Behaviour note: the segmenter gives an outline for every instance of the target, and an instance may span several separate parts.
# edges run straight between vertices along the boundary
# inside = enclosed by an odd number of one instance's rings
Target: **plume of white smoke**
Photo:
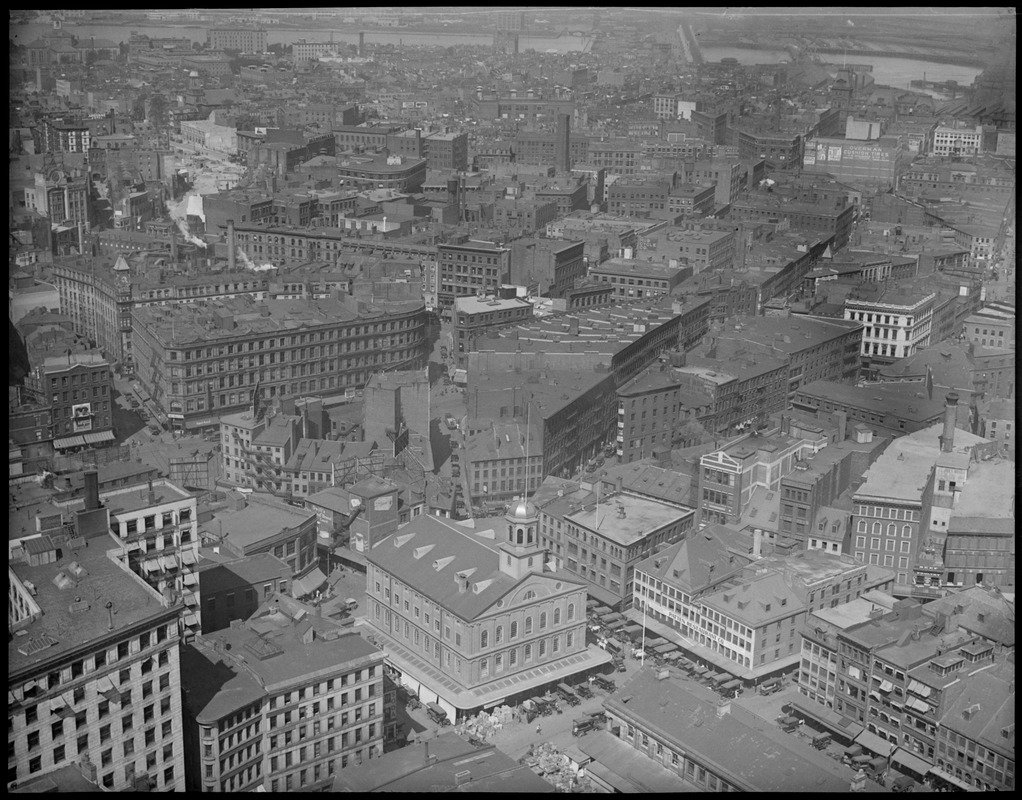
[[[239,248],[237,252],[244,263],[245,268],[254,271],[265,271],[274,269],[274,265],[267,263],[261,265],[257,265],[253,263],[245,251]]]

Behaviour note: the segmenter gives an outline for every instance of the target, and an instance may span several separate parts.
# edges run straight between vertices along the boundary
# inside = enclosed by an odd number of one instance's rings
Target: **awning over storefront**
[[[186,613],[184,616],[184,620],[185,624],[189,626],[196,625],[198,622],[198,616],[194,613]]]
[[[862,733],[855,737],[855,741],[860,744],[866,749],[882,757],[889,757],[896,745],[865,729]]]
[[[100,432],[90,433],[84,435],[84,444],[94,444],[111,441],[115,440],[115,434],[111,431],[104,431]]]
[[[194,565],[197,561],[197,557],[194,551],[190,550],[183,550],[180,554],[182,563],[186,565]]]
[[[194,593],[186,591],[183,594],[184,604],[190,607],[198,605],[198,601]]]
[[[317,566],[308,574],[302,578],[294,582],[294,597],[302,597],[312,593],[321,586],[326,581],[326,577]]]
[[[880,691],[885,693],[890,692],[893,688],[893,683],[887,680],[883,680],[878,687]]]
[[[930,767],[928,773],[933,775],[945,781],[961,788],[967,791],[974,791],[975,788],[963,780],[943,770],[936,767]]]
[[[920,776],[925,776],[933,766],[917,755],[908,751],[899,748],[893,755],[891,759],[893,763],[901,765]]]
[[[159,556],[159,565],[165,570],[177,569],[178,565],[176,557],[172,555]]]
[[[197,584],[199,580],[198,576],[194,573],[186,573],[184,576],[184,582],[186,586],[193,586]]]
[[[849,740],[855,740],[864,730],[860,724],[845,717],[829,708],[816,703],[804,696],[798,694],[788,703],[793,712],[802,714],[815,720],[843,738]]]
[[[74,447],[83,446],[85,443],[85,438],[81,435],[74,436],[56,439],[54,440],[53,445],[55,449],[66,449]]]
[[[160,569],[160,564],[158,559],[149,559],[142,563],[142,569],[147,575]]]

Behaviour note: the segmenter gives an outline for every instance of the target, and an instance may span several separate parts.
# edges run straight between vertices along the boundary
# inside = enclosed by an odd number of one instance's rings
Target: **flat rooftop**
[[[871,618],[870,614],[879,610],[885,613],[890,610],[890,606],[883,606],[859,596],[854,600],[841,604],[833,608],[820,608],[812,613],[809,624],[811,628],[811,617],[814,616],[842,630],[867,621]]]
[[[17,563],[10,564],[9,569],[22,583],[29,582],[37,589],[33,599],[43,612],[42,616],[20,629],[18,635],[9,636],[8,655],[9,676],[81,647],[84,643],[123,631],[148,619],[154,620],[169,613],[154,591],[144,588],[140,580],[128,573],[107,556],[104,545],[115,546],[111,538],[100,537],[90,540],[90,545],[73,550],[64,548],[58,561],[40,566]],[[54,581],[62,573],[68,578],[66,588],[61,589]],[[71,565],[75,561],[84,571],[75,578]],[[109,614],[106,606],[108,602],[113,604]],[[112,612],[113,631],[109,630]]]
[[[458,297],[454,299],[456,312],[462,312],[471,314],[492,312],[520,308],[531,308],[532,304],[518,298],[492,298]]]
[[[686,517],[692,512],[624,494],[617,494],[600,499],[600,502],[565,515],[565,519],[591,531],[596,532],[624,546],[631,545],[649,534]]]
[[[983,518],[1014,517],[1016,486],[1016,465],[1012,461],[997,459],[997,460],[973,462],[969,467],[968,478],[959,496],[953,513],[954,517],[976,517]]]
[[[215,512],[215,520],[220,524],[214,524],[212,520],[206,524],[207,530],[222,533],[232,544],[245,548],[275,536],[287,528],[293,529],[305,523],[310,517],[315,518],[315,512],[294,507],[279,501],[248,495],[245,508],[236,511],[228,509]]]
[[[939,438],[944,428],[940,423],[895,439],[868,469],[863,474],[864,481],[855,494],[855,499],[873,497],[916,503],[920,503],[930,473],[941,454]],[[973,446],[987,440],[957,428],[954,433],[954,451],[967,452]]]

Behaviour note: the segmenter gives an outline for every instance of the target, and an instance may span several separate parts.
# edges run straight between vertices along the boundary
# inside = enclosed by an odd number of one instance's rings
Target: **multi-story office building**
[[[459,171],[463,172],[468,170],[468,134],[447,131],[430,134],[424,139],[426,165],[428,170]]]
[[[986,440],[954,427],[958,395],[948,395],[943,426],[935,425],[896,439],[863,475],[864,482],[853,494],[854,510],[851,519],[852,552],[857,560],[897,569],[895,593],[901,596],[913,595],[926,599],[940,596],[944,570],[939,560],[957,496],[961,493],[968,476],[970,460]]]
[[[227,26],[208,29],[206,40],[207,48],[214,51],[229,50],[235,50],[247,53],[266,53],[267,39],[266,29]]]
[[[109,360],[96,353],[74,353],[64,357],[48,357],[25,377],[25,385],[17,390],[19,397],[10,410],[11,439],[17,444],[39,447],[49,446],[49,452],[70,450],[114,441],[112,414],[112,377]]]
[[[221,556],[208,547],[201,551],[202,560],[198,573],[199,580],[198,587],[200,596],[207,601],[201,620],[201,631],[204,636],[228,627],[236,620],[245,620],[254,614],[262,603],[268,601],[274,593],[286,594],[287,588],[291,585],[292,573],[288,564],[271,553],[265,552],[242,558],[235,558],[228,554]]]
[[[562,298],[586,278],[585,242],[579,241],[564,241],[535,237],[522,237],[511,241],[510,271],[509,282],[515,285],[526,287],[531,294],[555,298]]]
[[[237,622],[209,637],[201,637],[181,652],[184,671],[185,746],[188,790],[206,792],[323,790],[330,786],[337,771],[383,754],[383,652],[354,632],[343,633],[332,624],[274,598],[247,622]]]
[[[204,545],[218,547],[222,553],[238,558],[264,553],[271,553],[286,563],[293,575],[290,594],[296,598],[305,597],[320,587],[327,579],[318,567],[319,557],[317,550],[317,515],[315,511],[297,507],[267,495],[254,493],[246,496],[239,495],[231,499],[227,508],[219,510],[203,527],[201,533]],[[218,614],[215,596],[204,600],[204,612]]]
[[[222,301],[205,307],[185,306],[136,308],[133,313],[133,334],[137,379],[176,428],[212,427],[222,414],[241,410],[252,403],[257,387],[268,397],[335,394],[340,390],[363,386],[373,373],[384,369],[421,367],[425,354],[425,309],[421,302],[363,303],[343,299],[307,301],[270,300],[257,307],[239,300]]]
[[[654,261],[676,261],[691,268],[692,274],[730,269],[735,266],[736,246],[736,234],[732,231],[669,228],[661,232],[640,238],[636,252],[638,259],[647,259],[652,257]]]
[[[591,268],[589,274],[593,280],[611,285],[615,297],[626,299],[646,299],[668,295],[692,273],[689,267],[652,264],[645,261],[627,258],[613,258]]]
[[[465,436],[463,449],[471,500],[474,506],[487,508],[491,504],[503,505],[516,496],[533,494],[543,480],[542,468],[543,462],[541,431],[538,425],[529,426],[530,422],[494,420],[479,431],[471,421],[468,425],[469,433]]]
[[[920,348],[930,345],[933,311],[937,293],[924,291],[908,293],[886,291],[875,297],[857,297],[853,294],[846,298],[844,308],[844,319],[860,322],[863,326],[861,355],[864,367],[888,364],[896,359],[912,355]]]
[[[672,188],[668,195],[668,205],[667,210],[672,214],[682,214],[687,217],[698,216],[704,216],[713,211],[715,199],[715,188],[711,186],[703,186],[696,184],[680,184]]]
[[[964,320],[962,332],[968,341],[979,346],[993,348],[1014,349],[1016,345],[1015,335],[1015,317],[1013,308],[1009,314],[995,307],[981,309],[976,313],[971,315]]]
[[[856,208],[842,198],[831,204],[784,199],[776,195],[758,193],[748,199],[741,199],[733,202],[728,217],[739,222],[787,222],[793,231],[834,238],[832,246],[836,251],[848,245],[853,221],[856,216]]]
[[[867,610],[861,604],[815,611],[805,632],[799,686],[802,695],[793,704],[795,712],[839,733],[853,722],[866,728],[854,740],[865,749],[916,775],[960,788],[1012,785],[1014,759],[998,740],[1011,738],[1001,733],[1005,701],[1009,701],[1014,665],[994,652],[1003,642],[1003,634],[1010,611],[970,592],[949,599],[950,604],[935,603],[924,606],[913,600],[898,600],[890,609],[873,601]],[[990,723],[981,727],[967,725],[979,710],[984,710]],[[825,685],[815,680],[813,667],[826,664],[828,674]],[[972,740],[973,762],[964,758]]]
[[[299,441],[302,418],[294,415],[274,415],[264,412],[255,413],[251,410],[225,415],[220,418],[221,457],[225,482],[283,494],[291,487],[285,473],[285,467],[296,449]]]
[[[778,358],[746,355],[726,360],[687,355],[675,359],[683,363],[672,369],[673,374],[686,388],[709,396],[711,400],[710,411],[704,418],[709,428],[716,432],[725,433],[739,432],[757,423],[773,412],[783,410],[785,406],[785,388],[789,370],[786,362]]]
[[[679,541],[694,526],[693,510],[630,494],[613,492],[603,497],[585,490],[565,491],[556,478],[548,478],[538,494],[540,542],[567,572],[587,582],[589,594],[604,604],[618,609],[631,606],[633,595],[633,570],[636,564],[660,547]]]
[[[839,554],[848,552],[847,532],[840,519],[848,515],[836,512],[834,505],[885,449],[889,442],[888,438],[875,438],[872,429],[864,425],[856,426],[852,437],[845,438],[845,423],[841,423],[833,443],[795,465],[795,469],[781,480],[781,489],[777,532],[782,536],[797,539],[807,550],[821,550]],[[782,419],[782,428],[787,424],[785,415]]]
[[[790,404],[793,409],[820,415],[844,413],[850,423],[867,425],[879,434],[897,437],[916,432],[940,422],[943,415],[943,405],[936,397],[932,399],[918,386],[906,383],[888,383],[872,384],[860,387],[828,381],[817,381],[800,386]],[[968,410],[963,407],[962,428],[971,425]]]
[[[519,501],[494,530],[478,530],[428,516],[419,517],[366,552],[368,603],[366,620],[376,639],[382,642],[401,683],[425,701],[439,703],[453,723],[485,707],[509,703],[578,674],[585,674],[609,662],[610,656],[598,648],[586,646],[586,584],[571,575],[550,569],[548,552],[539,538],[539,514],[531,503]]]
[[[85,497],[60,504],[69,512],[98,519],[95,529],[107,531],[119,548],[108,553],[110,557],[161,596],[183,604],[180,633],[186,640],[198,633],[201,627],[197,570],[199,541],[197,522],[198,515],[196,498],[171,482],[161,479],[109,488],[99,494],[97,473],[85,473]]]
[[[958,789],[990,791],[1011,791],[1015,789],[1014,774],[1015,761],[1014,740],[1014,691],[1015,671],[1014,662],[995,658],[993,667],[969,675],[963,691],[947,708],[936,731],[935,775]],[[967,662],[958,666],[963,673],[974,663],[988,664],[989,652],[985,647],[961,648]],[[952,670],[953,680],[959,676]],[[924,700],[916,700],[916,708]]]
[[[47,174],[36,173],[34,177],[34,187],[24,190],[25,205],[27,209],[35,211],[50,220],[51,225],[58,226],[75,227],[81,224],[86,232],[90,230],[90,185],[86,176],[76,177],[61,170],[53,170]],[[83,251],[83,243],[79,242],[78,247],[79,252]]]
[[[939,126],[934,130],[933,138],[932,155],[942,157],[960,157],[979,154],[982,150],[983,129],[980,124],[973,128],[953,126]]]
[[[607,208],[609,213],[624,217],[638,217],[661,216],[668,208],[668,197],[674,186],[674,181],[667,179],[636,178],[623,178],[610,185],[607,189]]]
[[[633,616],[644,610],[648,617],[667,628],[666,634],[696,660],[724,670],[746,681],[756,681],[799,663],[801,647],[798,638],[812,609],[847,602],[873,589],[891,587],[893,573],[859,564],[849,557],[817,552],[804,552],[788,556],[759,558],[757,552],[749,553],[749,536],[723,526],[711,525],[636,565]]]
[[[454,321],[454,346],[458,365],[463,367],[467,362],[467,353],[475,348],[476,339],[485,336],[488,330],[518,323],[531,319],[533,315],[533,305],[525,300],[514,297],[510,298],[486,297],[480,298],[466,296],[455,298]]]
[[[800,165],[803,153],[803,136],[800,134],[766,130],[756,131],[751,128],[738,131],[736,139],[740,158],[744,161],[766,160],[777,168],[795,168]]]
[[[27,541],[9,560],[9,615],[8,688],[9,743],[8,788],[78,762],[93,782],[107,791],[183,790],[185,781],[179,666],[180,607],[168,607],[163,596],[146,586],[103,552],[102,539],[92,539],[92,547],[70,545],[65,537],[60,547],[47,535]]]
[[[44,119],[33,130],[37,153],[74,153],[87,154],[90,148],[92,137],[113,134],[115,124],[112,118],[103,114],[98,114],[87,117],[57,117]]]
[[[828,437],[821,432],[802,430],[796,435],[778,432],[767,435],[747,435],[710,454],[700,457],[698,479],[701,521],[710,521],[724,524],[736,522],[745,512],[755,487],[760,486],[769,491],[779,491],[781,479],[790,474],[798,461],[827,446]]]
[[[489,242],[470,240],[461,244],[438,244],[438,275],[439,281],[438,301],[443,308],[453,305],[455,297],[493,293],[499,285],[509,280],[511,249]]]
[[[886,136],[872,141],[840,138],[818,137],[807,141],[804,148],[802,167],[807,172],[828,173],[839,180],[874,186],[880,189],[889,189],[899,185],[899,177],[908,168],[912,157],[900,136]]]
[[[654,364],[617,389],[618,407],[617,454],[622,464],[650,457],[658,450],[663,451],[671,449],[672,445],[684,443],[682,428],[686,422],[706,420],[713,415],[713,397],[701,391],[684,386],[679,378],[662,364]]]
[[[714,204],[718,206],[725,206],[736,200],[743,186],[743,177],[746,171],[739,159],[711,158],[696,161],[688,175],[690,180],[703,185],[713,185],[715,190],[714,197]]]
[[[862,328],[859,322],[814,318],[785,319],[776,317],[742,316],[723,320],[721,326],[711,328],[711,348],[719,359],[728,359],[744,354],[760,354],[787,361],[789,369],[786,391],[786,404],[791,405],[801,385],[821,380],[846,383],[853,383],[858,377]]]

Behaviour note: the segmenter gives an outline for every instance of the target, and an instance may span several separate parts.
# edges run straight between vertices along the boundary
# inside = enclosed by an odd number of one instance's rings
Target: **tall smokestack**
[[[230,272],[236,271],[236,242],[234,224],[234,220],[230,218],[227,222],[228,266]]]
[[[566,172],[570,171],[570,138],[571,116],[567,114],[558,114],[555,159],[555,169],[557,173]]]
[[[358,53],[359,57],[364,56],[365,40],[365,35],[364,31],[360,31],[359,34]]]
[[[170,255],[171,263],[176,265],[178,260],[178,253],[176,231],[172,226],[170,229]]]
[[[84,473],[84,489],[85,511],[91,511],[100,508],[98,481],[98,472],[94,471],[88,471]]]
[[[957,393],[952,391],[946,397],[946,402],[944,416],[943,432],[940,438],[941,451],[945,453],[950,453],[953,449],[954,435],[957,418],[957,406],[959,397]]]

